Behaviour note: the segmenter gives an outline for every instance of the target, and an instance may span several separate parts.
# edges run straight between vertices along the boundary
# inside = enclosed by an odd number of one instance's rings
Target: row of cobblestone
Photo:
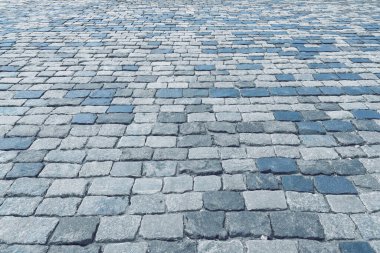
[[[380,253],[380,48],[379,3],[375,1],[267,1],[227,0],[125,1],[109,0],[51,1],[43,0],[11,1],[0,1],[0,249],[4,253],[318,253]]]

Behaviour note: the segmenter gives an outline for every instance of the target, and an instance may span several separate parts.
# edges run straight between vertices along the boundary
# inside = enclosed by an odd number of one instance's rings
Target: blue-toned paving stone
[[[265,253],[380,253],[379,205],[380,103],[380,1],[306,1],[276,0],[260,1],[238,0],[212,1],[48,1],[7,1],[0,2],[0,253],[111,253],[118,252],[141,253]]]
[[[275,174],[286,174],[293,173],[297,172],[297,166],[294,160],[289,158],[279,157],[266,157],[262,158],[258,158],[256,162],[257,168],[258,166],[259,171],[264,172],[271,172]]]
[[[255,64],[251,63],[253,64],[247,63],[241,63],[240,65],[239,63],[236,67],[237,70],[262,70],[263,68],[264,67],[260,64]]]
[[[363,165],[359,160],[355,159],[351,160],[335,160],[331,161],[332,167],[333,167],[336,174],[339,175],[358,175],[365,174],[366,172],[366,170]]]
[[[283,176],[281,177],[282,181],[282,184],[285,191],[289,191],[306,192],[313,192],[314,189],[313,180],[310,178],[305,177],[301,176],[290,175],[288,176]]]
[[[360,109],[355,110],[351,111],[355,118],[360,119],[380,119],[380,113],[378,111],[374,110]]]
[[[294,96],[298,95],[297,92],[296,88],[290,87],[276,87],[272,88],[269,88],[269,91],[271,95],[276,96]]]
[[[137,71],[139,70],[139,66],[135,65],[122,65],[122,70],[125,71]]]
[[[362,80],[361,76],[359,74],[353,73],[339,73],[337,74],[339,78],[339,79],[344,80]]]
[[[295,81],[295,79],[293,75],[291,74],[279,74],[275,75],[275,76],[278,81],[285,81],[283,82],[290,81]]]
[[[27,90],[25,91],[17,91],[14,97],[16,99],[35,99],[39,98],[43,95],[44,91],[31,90]]]
[[[93,98],[108,98],[113,97],[116,91],[117,90],[111,89],[104,89],[100,90],[95,90],[91,92],[90,97]]]
[[[192,98],[201,97],[208,97],[209,93],[209,89],[183,89],[183,97],[188,97]]]
[[[341,253],[376,253],[376,251],[372,248],[368,242],[360,241],[349,241],[345,242],[340,242],[339,244],[339,248]]]
[[[321,73],[319,74],[313,74],[314,79],[317,81],[326,81],[339,80],[339,76],[336,74],[330,74]]]
[[[357,194],[357,191],[352,182],[347,179],[346,177],[338,176],[326,176],[322,175],[320,176],[316,176],[315,179],[315,186],[317,191],[323,194]]]
[[[342,88],[345,94],[352,95],[367,95],[374,94],[373,90],[368,87],[348,86]]]
[[[215,65],[209,65],[203,64],[205,65],[196,65],[194,68],[195,71],[211,71],[216,70]]]
[[[300,112],[288,111],[275,111],[274,114],[275,119],[279,121],[302,121],[303,119],[303,117],[301,113]]]
[[[6,178],[12,178],[31,177],[36,177],[44,167],[43,163],[15,163],[12,169],[7,173]]]
[[[322,93],[320,89],[316,87],[298,87],[297,89],[297,93],[302,96],[310,96],[321,95]]]
[[[101,106],[110,105],[112,101],[112,98],[86,98],[82,103],[82,105],[88,105],[97,106]]]
[[[74,124],[94,124],[96,120],[97,117],[96,114],[88,113],[79,113],[81,114],[76,114],[72,119],[71,123]]]
[[[28,149],[33,142],[34,140],[34,138],[28,137],[10,137],[8,138],[0,138],[0,150],[23,150]]]
[[[70,90],[66,93],[65,97],[68,98],[84,98],[88,96],[89,96],[89,95],[91,91],[89,90]]]
[[[342,88],[338,87],[320,87],[320,91],[321,90],[323,94],[328,95],[340,95],[345,94],[345,92]]]
[[[110,113],[132,113],[134,108],[134,106],[130,105],[112,105],[108,108],[107,112]]]
[[[370,59],[366,58],[350,58],[350,61],[354,63],[372,63],[372,61]]]
[[[213,88],[211,89],[210,90],[210,97],[219,98],[237,97],[241,96],[238,89],[230,88]]]
[[[298,122],[296,123],[298,128],[299,133],[303,135],[324,134],[326,133],[326,131],[321,123],[317,122],[305,121],[303,122]]]
[[[158,89],[156,93],[156,97],[161,98],[177,98],[182,97],[183,93],[183,89]]]
[[[326,120],[328,121],[323,121],[322,123],[326,130],[332,132],[349,132],[354,131],[354,127],[351,122],[347,121],[339,120]]]
[[[242,97],[268,97],[270,95],[268,90],[265,88],[243,88],[245,89],[241,89],[240,92]]]

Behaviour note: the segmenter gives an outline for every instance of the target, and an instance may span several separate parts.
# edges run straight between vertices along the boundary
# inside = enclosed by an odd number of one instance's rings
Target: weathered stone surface
[[[139,234],[144,238],[151,239],[175,239],[183,237],[183,219],[182,215],[178,214],[165,214],[163,215],[145,215],[142,220]]]
[[[217,212],[202,211],[198,212],[192,212],[184,214],[185,234],[191,238],[208,239],[221,239],[226,238],[227,232],[224,228],[223,224],[224,220],[224,212]]]
[[[265,213],[255,212],[244,211],[242,212],[230,212],[226,214],[225,226],[228,232],[231,237],[250,236],[259,237],[263,235],[268,236],[271,234],[271,230],[269,217]]]
[[[103,242],[114,242],[128,240],[133,240],[135,237],[141,221],[141,217],[137,216],[127,215],[128,216],[108,217],[101,217],[100,222],[96,235],[96,241]]]
[[[25,217],[10,217],[4,217],[0,219],[0,241],[4,243],[11,244],[45,244],[56,226],[59,220],[55,218]]]
[[[99,222],[99,219],[94,217],[68,217],[66,218],[61,218],[58,225],[53,234],[50,240],[50,243],[55,244],[75,244],[86,245],[92,242],[94,237],[97,226]]]
[[[316,239],[325,239],[324,231],[319,219],[318,215],[313,213],[293,212],[280,212],[278,213],[272,213],[270,216],[272,226],[275,238],[293,238]]]

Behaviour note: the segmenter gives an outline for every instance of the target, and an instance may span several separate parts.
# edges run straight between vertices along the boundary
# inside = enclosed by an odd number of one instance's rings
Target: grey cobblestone
[[[218,252],[365,253],[380,252],[380,170],[378,165],[380,160],[380,83],[379,4],[375,1],[278,1],[248,0],[204,1],[88,1],[5,1],[0,2],[0,194],[0,253],[101,253]]]

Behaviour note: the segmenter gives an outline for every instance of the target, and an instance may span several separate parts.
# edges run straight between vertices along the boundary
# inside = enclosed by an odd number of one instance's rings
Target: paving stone
[[[156,193],[161,191],[162,187],[162,180],[157,178],[138,178],[140,179],[136,179],[134,184],[132,190],[133,193],[142,194],[151,194]]]
[[[244,176],[240,174],[235,174],[237,175],[223,175],[222,178],[223,190],[244,190],[246,189],[246,185]]]
[[[142,170],[142,163],[140,162],[114,162],[111,170],[109,175],[119,177],[117,176],[124,177],[122,176],[131,177],[137,177],[141,176]]]
[[[166,197],[166,206],[168,211],[170,212],[187,211],[191,211],[198,210],[202,209],[203,205],[202,197],[202,193],[192,192],[188,192],[190,193],[176,194],[168,194],[164,197]]]
[[[39,253],[46,253],[48,248],[47,246],[35,245],[11,245],[9,246],[4,246],[4,248],[0,248],[1,249],[3,253],[9,253],[20,252]]]
[[[11,178],[30,177],[35,177],[39,174],[43,167],[43,164],[41,163],[15,163],[12,169],[7,173],[6,178]]]
[[[299,211],[321,212],[328,212],[331,210],[330,209],[325,199],[324,199],[323,195],[317,194],[308,193],[292,192],[287,192],[286,194],[287,202],[289,206],[290,210]]]
[[[265,241],[255,240],[251,240],[246,242],[248,251],[248,253],[257,253],[274,252],[293,253],[297,253],[298,251],[296,242],[288,240],[281,240]]]
[[[222,166],[225,172],[230,173],[234,173],[248,171],[257,171],[257,169],[253,159],[230,159],[228,160],[223,160],[222,162]]]
[[[227,230],[230,237],[249,237],[247,236],[259,237],[263,235],[268,236],[271,234],[271,230],[269,218],[265,213],[244,211],[242,212],[230,212],[226,213],[226,219],[225,224]]]
[[[100,246],[96,245],[82,246],[78,246],[66,245],[64,246],[60,245],[50,246],[48,253],[98,253],[100,249]]]
[[[86,245],[92,242],[97,226],[99,222],[99,219],[94,217],[67,217],[65,218],[61,218],[55,231],[50,239],[50,243],[55,244],[75,244]]]
[[[259,191],[249,191],[243,192],[243,198],[244,196],[246,206],[248,210],[278,210],[285,209],[288,207],[287,206],[284,193],[281,191],[279,191],[257,190]]]
[[[313,192],[314,188],[313,182],[312,179],[301,176],[282,176],[282,184],[285,191],[289,191],[306,192]]]
[[[340,213],[356,213],[365,212],[365,208],[363,204],[357,196],[353,195],[327,195],[326,198],[332,210],[332,211]]]
[[[197,252],[196,248],[198,247],[194,241],[174,241],[176,242],[160,241],[157,240],[155,241],[150,242],[149,247],[149,252],[154,253],[173,253],[178,252],[189,253],[193,253]]]
[[[149,195],[136,195],[131,197],[130,201],[130,205],[128,209],[128,213],[135,214],[155,214],[164,213],[165,211],[165,198],[163,195],[159,194],[153,194]]]
[[[83,196],[85,193],[88,182],[86,180],[82,179],[58,179],[53,181],[51,185],[46,194],[46,196],[52,197],[53,196],[65,197],[66,196]]]
[[[331,164],[327,161],[310,161],[299,160],[297,163],[301,172],[304,174],[309,175],[317,175],[319,174],[330,175],[334,173],[334,170]]]
[[[355,194],[358,192],[357,191],[353,185],[349,180],[344,177],[334,176],[316,176],[315,179],[315,186],[318,192],[322,193],[323,194]]]
[[[83,165],[80,170],[79,175],[81,177],[103,176],[105,176],[109,175],[112,166],[112,162],[88,162],[84,164]]]
[[[91,185],[88,190],[88,195],[103,195],[114,196],[121,195],[125,196],[130,194],[134,180],[129,178],[117,178],[107,177],[103,177],[101,178],[96,178],[92,181]]]
[[[58,222],[57,218],[26,217],[17,217],[7,216],[0,219],[0,241],[9,244],[44,244],[48,241],[49,236],[55,228]],[[21,230],[24,233],[20,233]]]
[[[222,167],[220,161],[216,160],[188,160],[186,161],[180,162],[178,165],[178,170],[181,174],[185,173],[189,173],[199,175],[219,174],[222,173]]]
[[[63,178],[76,177],[78,174],[81,166],[79,164],[63,163],[48,163],[41,172],[40,171],[39,177],[56,178]]]
[[[43,196],[49,187],[50,183],[50,180],[46,179],[34,178],[18,178],[13,182],[12,186],[8,189],[7,194],[9,196]]]
[[[360,198],[363,203],[369,212],[373,212],[378,211],[380,210],[380,201],[379,203],[380,198],[380,194],[377,192],[371,192],[367,193],[364,193],[359,195]]]
[[[81,204],[78,209],[77,213],[81,215],[115,215],[124,213],[126,209],[128,204],[128,200],[122,197],[117,197],[95,196],[89,196],[84,198]]]
[[[41,198],[37,197],[33,198],[17,197],[13,198],[6,198],[0,207],[0,215],[4,215],[3,216],[7,215],[24,216],[28,216],[32,215],[37,207],[41,200]]]
[[[34,140],[34,138],[28,137],[12,137],[8,138],[1,138],[0,141],[0,150],[24,150],[29,148],[32,144]]]
[[[194,191],[216,191],[220,190],[222,186],[221,182],[221,178],[219,176],[215,176],[211,175],[209,176],[200,176],[194,177]]]
[[[337,244],[335,243],[327,243],[323,242],[323,243],[315,241],[309,240],[300,240],[299,243],[299,252],[302,253],[315,253],[319,252],[328,253],[339,253],[339,249]]]
[[[380,224],[380,220],[378,216],[365,214],[354,214],[352,215],[351,216],[352,220],[354,221],[359,231],[363,238],[367,240],[376,239],[380,237],[380,232],[378,228]]]
[[[218,241],[201,241],[198,246],[198,252],[204,253],[206,252],[210,252],[231,253],[240,253],[244,252],[244,247],[241,241],[237,240],[232,240],[228,241],[224,241],[226,242]]]
[[[226,211],[241,210],[245,209],[244,200],[240,193],[236,192],[228,191],[215,191],[213,192],[205,192],[203,195],[203,200],[205,209],[212,211],[224,210]]]
[[[279,180],[272,174],[251,173],[246,176],[246,179],[247,189],[252,190],[276,190],[280,188],[279,185]]]
[[[227,235],[227,231],[223,228],[224,216],[224,212],[217,212],[201,211],[199,212],[191,212],[185,213],[184,218],[184,228],[185,234],[191,238],[208,239],[224,239]]]
[[[325,238],[324,231],[319,219],[318,215],[314,213],[294,212],[277,212],[270,215],[271,222],[274,233],[274,237],[279,238],[293,238],[316,239],[320,239],[320,240]]]
[[[81,198],[45,198],[38,207],[36,211],[36,215],[57,216],[71,216],[75,214],[79,205],[81,201]]]
[[[172,176],[176,174],[177,162],[175,161],[148,161],[143,163],[143,174],[149,177],[154,177],[154,176],[158,177],[165,176]]]
[[[135,243],[125,242],[126,243],[121,243],[105,244],[103,252],[106,253],[115,253],[119,252],[128,253],[146,253],[148,248],[147,244],[143,242],[139,242]]]
[[[256,164],[260,172],[269,172],[283,174],[293,173],[297,172],[297,168],[296,164],[294,160],[288,158],[278,157],[264,157],[266,158],[261,158],[257,159]]]
[[[162,190],[165,193],[182,193],[187,191],[191,191],[193,188],[193,179],[192,177],[187,175],[182,175],[184,176],[169,177],[165,177],[164,180],[164,186]]]
[[[135,237],[141,221],[141,217],[128,215],[127,216],[109,217],[101,217],[100,222],[96,235],[96,241],[103,242],[101,241],[108,242],[114,242],[128,240],[133,240]]]
[[[145,215],[142,220],[140,229],[139,233],[143,238],[152,239],[174,239],[183,237],[183,218],[181,214],[165,214],[163,215]]]
[[[358,237],[358,235],[356,231],[356,227],[354,223],[350,218],[348,215],[342,214],[320,214],[320,221],[324,229],[325,236],[327,240],[342,239],[354,239]]]
[[[356,242],[343,242],[339,243],[339,247],[342,253],[346,253],[361,252],[375,253],[375,252],[368,242],[362,242],[358,241]]]

